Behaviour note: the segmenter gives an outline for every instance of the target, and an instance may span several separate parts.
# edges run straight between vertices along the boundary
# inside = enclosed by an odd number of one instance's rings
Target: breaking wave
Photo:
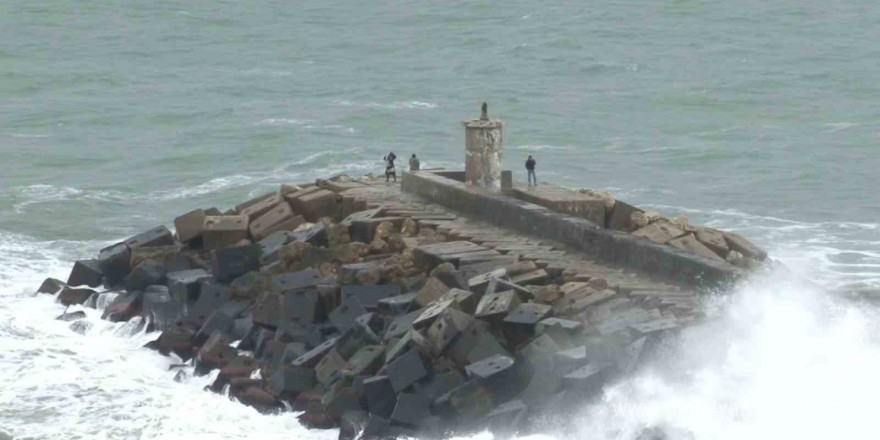
[[[333,102],[337,105],[349,107],[360,107],[373,108],[390,109],[394,110],[399,109],[434,109],[439,107],[439,105],[435,103],[419,101],[396,101],[388,103],[368,102],[363,102],[344,100],[337,100]]]

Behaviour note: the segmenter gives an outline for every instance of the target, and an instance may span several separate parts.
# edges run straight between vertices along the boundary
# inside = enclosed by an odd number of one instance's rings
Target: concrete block
[[[492,278],[489,284],[486,288],[486,294],[502,291],[514,291],[519,299],[522,301],[527,301],[533,298],[533,294],[529,289],[507,280],[499,278]]]
[[[654,222],[633,232],[633,235],[637,237],[642,237],[658,243],[665,244],[674,239],[682,236],[686,233],[677,227],[677,226],[666,220],[661,219]]]
[[[418,427],[423,420],[431,415],[430,408],[430,401],[425,397],[418,394],[404,392],[398,395],[398,399],[391,417],[391,422],[407,427]]]
[[[120,285],[131,270],[130,261],[130,254],[131,252],[125,243],[120,242],[100,250],[98,256],[99,265],[102,273],[105,277],[105,282],[111,286],[116,286]]]
[[[258,245],[249,245],[239,246],[213,250],[211,254],[211,262],[213,275],[218,281],[229,282],[242,275],[248,272],[258,270],[260,265],[259,261],[261,253]]]
[[[342,370],[345,375],[356,376],[371,375],[375,373],[383,363],[384,353],[384,347],[380,345],[369,345],[360,348],[346,363]]]
[[[200,209],[197,209],[177,217],[174,220],[175,229],[179,240],[185,243],[201,238],[204,222],[206,215],[204,210]]]
[[[207,341],[208,338],[216,332],[219,332],[228,336],[234,324],[233,318],[224,313],[215,311],[210,314],[203,322],[199,329],[196,333],[193,340],[193,345],[200,346]]]
[[[64,313],[56,317],[55,320],[66,322],[70,322],[86,318],[87,316],[84,311],[78,311],[74,312],[70,312]]]
[[[311,291],[291,292],[283,295],[282,308],[279,318],[279,331],[292,331],[296,328],[310,326],[315,323],[318,314],[319,300],[317,291]]]
[[[334,349],[331,349],[318,363],[315,367],[315,375],[318,382],[326,385],[334,378],[338,371],[344,367],[347,361]]]
[[[620,231],[629,232],[634,231],[637,227],[632,220],[632,215],[635,213],[644,213],[644,211],[640,209],[619,200],[616,200],[613,208],[606,213],[606,228]]]
[[[383,339],[387,340],[401,337],[406,334],[409,330],[413,328],[413,322],[420,317],[424,310],[415,310],[404,315],[396,317],[387,328],[383,336]]]
[[[263,194],[244,202],[237,205],[230,211],[234,213],[239,214],[247,208],[256,204],[278,193],[274,192],[268,192]]]
[[[474,316],[491,322],[499,322],[505,318],[508,314],[517,308],[521,303],[515,291],[509,290],[495,293],[486,293],[483,297],[478,305]]]
[[[468,290],[464,290],[456,288],[453,288],[439,298],[439,301],[443,301],[451,299],[455,301],[458,305],[457,309],[469,314],[473,314],[482,296]]]
[[[676,317],[663,317],[665,318],[656,319],[649,321],[642,322],[630,325],[631,328],[643,335],[646,335],[651,333],[676,329],[679,327]]]
[[[306,231],[298,232],[294,233],[296,240],[301,242],[308,243],[316,247],[329,247],[328,237],[325,226],[323,222],[314,223],[314,226]]]
[[[230,284],[231,293],[233,297],[242,300],[253,300],[266,289],[268,275],[255,271],[251,271],[236,278]]]
[[[338,338],[332,337],[310,350],[303,355],[295,359],[292,363],[293,366],[300,367],[312,368],[328,353],[334,348]]]
[[[203,225],[202,235],[205,249],[220,249],[234,245],[248,238],[248,218],[245,216],[206,216]]]
[[[415,321],[413,321],[412,326],[417,329],[427,327],[446,310],[451,308],[453,309],[459,306],[454,299],[443,301],[438,301],[433,303],[426,307]]]
[[[54,278],[49,277],[45,279],[38,289],[36,293],[49,294],[53,295],[59,292],[62,288],[66,286],[64,282]]]
[[[191,268],[187,256],[179,254],[182,248],[178,243],[173,245],[139,247],[131,249],[130,254],[130,260],[129,264],[132,268],[136,267],[143,262],[147,260],[153,260],[167,267],[170,264],[175,264],[185,266],[183,269],[187,269]]]
[[[410,350],[399,356],[385,367],[393,389],[397,393],[403,391],[417,381],[429,376],[428,368],[417,350]]]
[[[742,254],[747,257],[753,258],[759,261],[762,261],[766,259],[767,255],[766,251],[758,247],[743,237],[737,234],[729,232],[724,232],[723,235],[726,242],[729,248]]]
[[[511,277],[511,282],[518,285],[522,286],[529,285],[541,285],[546,284],[549,279],[548,273],[543,269],[537,269],[537,270],[530,272]]]
[[[369,312],[356,318],[356,323],[361,326],[369,330],[378,337],[383,334],[386,323],[386,319],[384,319],[376,312]]]
[[[552,306],[534,303],[525,303],[520,305],[506,316],[503,322],[508,325],[523,326],[534,328],[539,322],[549,316],[552,312]]]
[[[507,268],[501,267],[482,273],[479,275],[472,277],[468,280],[468,289],[474,292],[485,292],[490,282],[495,278],[503,278],[507,277]]]
[[[477,380],[468,380],[468,381],[440,397],[435,400],[432,405],[432,412],[448,419],[456,419],[460,421],[465,421],[478,419],[484,417],[490,413],[495,406],[489,394]]]
[[[181,304],[172,298],[166,286],[149,286],[144,293],[141,310],[141,316],[145,318],[148,323],[148,330],[163,331],[176,325],[180,325],[184,316],[184,310]]]
[[[143,296],[143,292],[138,291],[118,295],[104,310],[101,317],[112,322],[120,322],[127,321],[140,313]]]
[[[331,323],[341,332],[342,332],[356,325],[356,319],[357,317],[367,313],[367,311],[359,301],[358,299],[352,297],[331,312],[328,317]]]
[[[706,228],[697,228],[695,235],[697,240],[721,258],[726,258],[730,250],[722,232],[714,229]]]
[[[388,297],[381,299],[376,302],[377,309],[381,312],[386,314],[397,315],[406,314],[415,307],[415,300],[417,293],[415,292],[406,294]]]
[[[304,218],[295,215],[287,202],[282,202],[263,214],[257,218],[249,220],[249,229],[251,236],[255,241],[259,241],[278,230],[291,231],[304,222]],[[283,225],[282,230],[275,227],[279,225]]]
[[[283,247],[295,239],[295,235],[289,231],[280,230],[271,233],[257,243],[261,251],[260,263],[264,265],[278,260],[278,251]]]
[[[342,303],[344,304],[351,298],[355,298],[368,310],[376,310],[378,306],[378,302],[383,299],[396,296],[400,294],[400,287],[397,285],[342,285],[341,292]]]
[[[602,362],[592,362],[562,377],[562,384],[569,390],[573,390],[581,393],[588,394],[599,392],[607,381],[613,378],[616,371],[616,365]]]
[[[203,280],[200,289],[200,293],[198,298],[192,305],[187,307],[186,321],[192,323],[197,326],[201,326],[212,313],[230,300],[231,295],[231,291],[227,286],[208,280]],[[230,317],[230,326],[233,315],[229,313],[226,314]]]
[[[688,234],[669,241],[668,244],[676,248],[695,253],[703,257],[720,262],[726,261],[699,241],[697,239],[693,234]]]
[[[426,306],[429,304],[438,300],[450,290],[450,287],[434,277],[430,277],[423,286],[417,293],[415,300],[416,304],[422,307]]]
[[[248,218],[249,222],[253,222],[282,203],[286,204],[284,199],[280,194],[272,193],[267,196],[241,209],[237,209],[238,214]]]
[[[303,195],[297,196],[295,192],[292,197],[287,197],[296,212],[301,215],[308,221],[315,222],[326,216],[334,216],[336,208],[336,194],[330,191],[320,189]]]
[[[545,334],[539,334],[531,340],[518,351],[520,355],[534,364],[538,361],[545,359],[562,349],[553,338]]]
[[[173,234],[163,225],[144,232],[128,239],[123,242],[131,249],[139,247],[149,247],[171,245],[175,244]]]
[[[169,272],[166,275],[166,284],[169,290],[170,296],[181,304],[193,304],[198,299],[201,289],[201,281],[207,279],[211,279],[211,274],[201,268],[181,271]]]
[[[170,353],[174,353],[182,359],[187,360],[193,357],[193,340],[195,335],[195,331],[188,327],[184,326],[176,326],[163,331],[157,340],[156,349],[165,356]]]
[[[141,291],[152,285],[157,285],[164,284],[166,277],[166,269],[164,265],[152,260],[146,260],[133,269],[124,279],[125,289],[129,292]]]
[[[230,342],[225,334],[221,332],[214,332],[200,348],[197,353],[196,366],[195,371],[197,375],[202,375],[214,369],[225,367],[235,356],[235,352],[229,345]]]
[[[363,394],[366,401],[367,407],[371,413],[383,418],[389,418],[393,412],[396,401],[395,392],[387,375],[381,375],[364,379],[363,384]]]
[[[400,339],[390,341],[390,348],[386,351],[385,360],[386,364],[393,362],[398,357],[410,350],[416,350],[427,357],[432,356],[432,349],[429,341],[418,331],[413,329],[404,334]]]
[[[367,220],[377,216],[381,213],[382,209],[380,208],[373,209],[363,210],[356,212],[352,213],[347,216],[342,220],[341,224],[350,226],[354,221]]]
[[[253,315],[253,319],[255,324],[272,329],[276,329],[279,324],[280,312],[282,309],[282,296],[271,292],[265,292],[258,297],[254,304]]]
[[[432,353],[435,357],[439,357],[445,351],[447,346],[457,337],[461,334],[467,332],[475,327],[475,320],[469,315],[458,310],[448,308],[438,317],[437,317],[427,330],[427,337],[431,345]]]
[[[91,259],[86,260],[79,260],[75,262],[67,281],[68,286],[77,286],[86,285],[92,287],[96,287],[101,286],[103,274],[99,260]]]
[[[426,270],[430,270],[448,260],[445,258],[449,255],[461,256],[468,253],[484,251],[488,249],[468,241],[454,241],[452,242],[447,242],[431,244],[420,246],[413,249],[413,254],[414,262],[416,266]]]
[[[276,275],[272,277],[272,288],[274,293],[278,294],[282,294],[316,288],[321,277],[320,273],[316,270],[312,269],[305,270]]]
[[[316,382],[315,373],[312,369],[285,366],[275,372],[275,373],[269,381],[267,387],[268,391],[277,397],[282,398],[290,398],[299,394],[312,388]]]

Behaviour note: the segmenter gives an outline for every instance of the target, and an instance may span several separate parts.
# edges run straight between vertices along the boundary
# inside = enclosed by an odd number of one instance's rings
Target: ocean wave
[[[49,136],[50,135],[39,134],[17,133],[8,133],[9,136],[17,138],[48,138]]]
[[[261,120],[256,125],[269,126],[300,126],[305,125],[311,122],[310,120],[305,120],[285,118],[269,118]]]
[[[555,150],[564,151],[571,151],[575,150],[575,147],[571,145],[558,146],[552,145],[521,145],[519,146],[513,147],[518,150],[537,151]]]
[[[435,103],[420,101],[396,101],[389,103],[363,102],[344,100],[336,100],[333,104],[349,107],[362,107],[388,109],[434,109],[439,107],[439,105]]]
[[[861,125],[860,123],[850,122],[836,122],[834,123],[827,123],[823,124],[824,127],[828,127],[828,130],[824,131],[824,133],[834,133],[846,130],[850,128],[856,127]]]
[[[776,271],[753,279],[737,288],[732,295],[708,300],[705,306],[708,320],[662,342],[653,358],[641,372],[606,389],[600,400],[575,416],[579,427],[575,436],[581,438],[630,440],[644,438],[715,440],[785,438],[814,439],[837,438],[870,438],[875,431],[871,404],[880,388],[876,372],[880,365],[880,314],[876,308],[865,304],[841,300],[798,278]],[[571,438],[571,433],[560,433],[559,438]],[[647,429],[656,435],[644,436]],[[804,398],[805,385],[810,398]]]

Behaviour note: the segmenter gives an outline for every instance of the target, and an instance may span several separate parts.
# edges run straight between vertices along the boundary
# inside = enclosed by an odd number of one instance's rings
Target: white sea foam
[[[287,118],[268,118],[262,120],[257,123],[257,125],[272,126],[300,126],[308,124],[312,121],[306,120]]]
[[[535,151],[548,151],[546,150],[555,151],[570,151],[575,150],[575,147],[571,145],[556,146],[554,145],[521,145],[513,148],[520,150]]]
[[[19,133],[8,133],[9,136],[17,138],[45,138],[49,137],[49,135],[41,134]]]
[[[364,102],[344,100],[337,100],[333,102],[337,105],[349,107],[362,107],[373,108],[390,109],[394,110],[399,109],[432,109],[440,107],[435,103],[420,101],[396,101],[388,103],[368,102]]]

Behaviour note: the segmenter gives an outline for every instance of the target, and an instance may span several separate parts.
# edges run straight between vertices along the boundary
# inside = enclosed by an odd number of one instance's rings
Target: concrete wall
[[[745,275],[742,270],[729,264],[713,261],[695,254],[660,244],[622,232],[607,229],[587,219],[554,212],[544,207],[498,193],[493,193],[429,172],[405,172],[402,185],[404,191],[416,194],[453,209],[467,216],[517,230],[534,236],[563,242],[600,261],[632,269],[667,282],[700,288],[720,287]]]

